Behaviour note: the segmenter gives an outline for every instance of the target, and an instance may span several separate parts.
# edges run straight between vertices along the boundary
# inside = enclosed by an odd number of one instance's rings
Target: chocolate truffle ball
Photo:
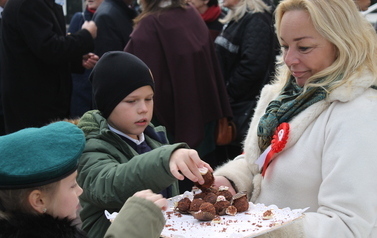
[[[231,205],[230,201],[227,201],[224,196],[218,196],[216,203],[215,202],[214,206],[216,210],[216,213],[219,215],[223,215],[227,214],[225,212],[226,208],[227,208]]]
[[[214,179],[212,172],[207,169],[208,168],[202,167],[204,168],[200,168],[199,170],[204,179],[204,183],[203,184],[195,183],[195,186],[202,190],[206,188],[210,188],[213,185]]]
[[[208,202],[205,202],[200,205],[199,211],[193,213],[194,218],[205,221],[212,220],[216,215],[216,211],[214,205]]]
[[[233,196],[232,203],[232,205],[236,207],[238,213],[246,211],[249,209],[249,201],[248,203],[247,195],[244,193],[237,193],[237,194]]]
[[[205,212],[209,212],[213,214],[216,214],[216,210],[213,204],[208,202],[205,202],[201,204],[199,208],[199,210]]]
[[[176,208],[176,210],[182,213],[188,213],[189,209],[190,209],[191,201],[188,197],[186,197],[184,198],[179,201],[178,202]]]
[[[215,194],[211,192],[207,194],[203,199],[206,203],[207,202],[214,204],[216,203],[217,199],[218,196]]]
[[[188,209],[192,212],[199,211],[199,208],[202,203],[204,203],[204,200],[200,198],[196,198],[198,199],[193,199],[191,202],[190,209]]]
[[[233,196],[229,190],[227,189],[230,189],[226,186],[220,186],[218,190],[218,193],[217,193],[220,197],[220,195],[225,197],[226,200],[231,201],[233,197]]]

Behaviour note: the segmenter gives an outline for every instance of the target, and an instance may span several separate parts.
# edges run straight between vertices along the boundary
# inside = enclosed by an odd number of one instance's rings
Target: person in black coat
[[[137,15],[137,13],[131,5],[133,1],[131,0],[104,0],[100,6],[99,6],[94,15],[93,18],[98,28],[98,33],[97,37],[95,41],[95,54],[101,57],[105,53],[109,51],[122,51],[128,42],[133,28],[133,20]]]
[[[54,120],[63,119],[69,116],[72,86],[71,75],[72,70],[83,70],[83,66],[88,68],[93,67],[98,58],[89,52],[93,50],[94,44],[93,40],[96,36],[97,28],[94,22],[87,22],[83,24],[83,29],[76,33],[66,36],[65,20],[61,6],[57,4],[52,0],[9,0],[3,12],[3,39],[4,53],[1,58],[2,68],[2,96],[4,111],[6,133],[14,132],[27,127],[39,127],[47,124]]]
[[[236,156],[242,153],[242,143],[246,135],[256,102],[262,88],[265,84],[269,82],[274,73],[276,57],[279,48],[273,25],[273,5],[271,1],[255,0],[224,0],[223,5],[229,9],[228,14],[219,21],[225,24],[222,33],[216,38],[215,43],[216,51],[219,59],[225,82],[233,114],[233,119],[237,128],[237,138],[231,145],[227,146],[228,159],[232,159]]]

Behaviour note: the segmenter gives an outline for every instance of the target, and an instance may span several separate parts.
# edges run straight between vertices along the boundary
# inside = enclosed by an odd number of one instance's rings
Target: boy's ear
[[[41,191],[39,190],[34,190],[29,194],[28,199],[28,200],[33,209],[40,213],[45,213],[46,211],[46,204],[43,198],[43,195]]]

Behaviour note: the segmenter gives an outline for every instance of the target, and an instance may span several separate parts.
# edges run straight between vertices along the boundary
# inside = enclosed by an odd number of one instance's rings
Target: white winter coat
[[[290,128],[289,138],[286,147],[277,156],[269,166],[264,178],[259,174],[258,166],[253,163],[259,156],[261,152],[258,146],[257,127],[260,118],[264,113],[269,102],[278,96],[283,85],[280,83],[264,86],[248,134],[244,143],[244,154],[229,162],[215,171],[215,175],[222,175],[233,181],[239,191],[246,191],[253,202],[263,203],[267,205],[275,204],[279,207],[301,208],[310,207],[301,221],[275,232],[270,233],[267,237],[313,237],[317,238],[340,237],[344,238],[358,237],[362,238],[377,237],[377,91],[368,86],[377,84],[377,79],[371,77],[370,73],[356,74],[351,82],[336,89],[326,99],[316,103],[302,112],[289,122]]]

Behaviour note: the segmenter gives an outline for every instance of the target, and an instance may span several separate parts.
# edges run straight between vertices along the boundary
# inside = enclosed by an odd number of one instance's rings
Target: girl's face
[[[86,3],[89,9],[96,10],[103,1],[104,0],[86,0]]]
[[[79,204],[79,197],[83,191],[81,187],[77,184],[76,179],[77,175],[77,171],[65,178],[60,181],[57,189],[55,194],[49,201],[46,206],[47,210],[47,213],[54,217],[64,218],[67,217],[70,219],[75,219],[77,216],[77,212],[80,207]]]
[[[314,27],[307,12],[302,10],[293,10],[285,13],[284,14],[281,21],[279,38],[281,39],[283,51],[283,57],[284,61],[289,68],[296,81],[299,86],[303,86],[308,78],[330,66],[336,60],[336,48],[334,45],[319,34]]]
[[[135,90],[123,99],[114,109],[108,118],[108,122],[111,126],[120,131],[131,137],[131,138],[138,139],[138,136],[143,132],[150,122],[152,118],[153,112],[153,97],[154,93],[151,86],[144,86]]]
[[[231,9],[237,5],[240,1],[241,0],[224,0],[222,6],[227,8]]]

